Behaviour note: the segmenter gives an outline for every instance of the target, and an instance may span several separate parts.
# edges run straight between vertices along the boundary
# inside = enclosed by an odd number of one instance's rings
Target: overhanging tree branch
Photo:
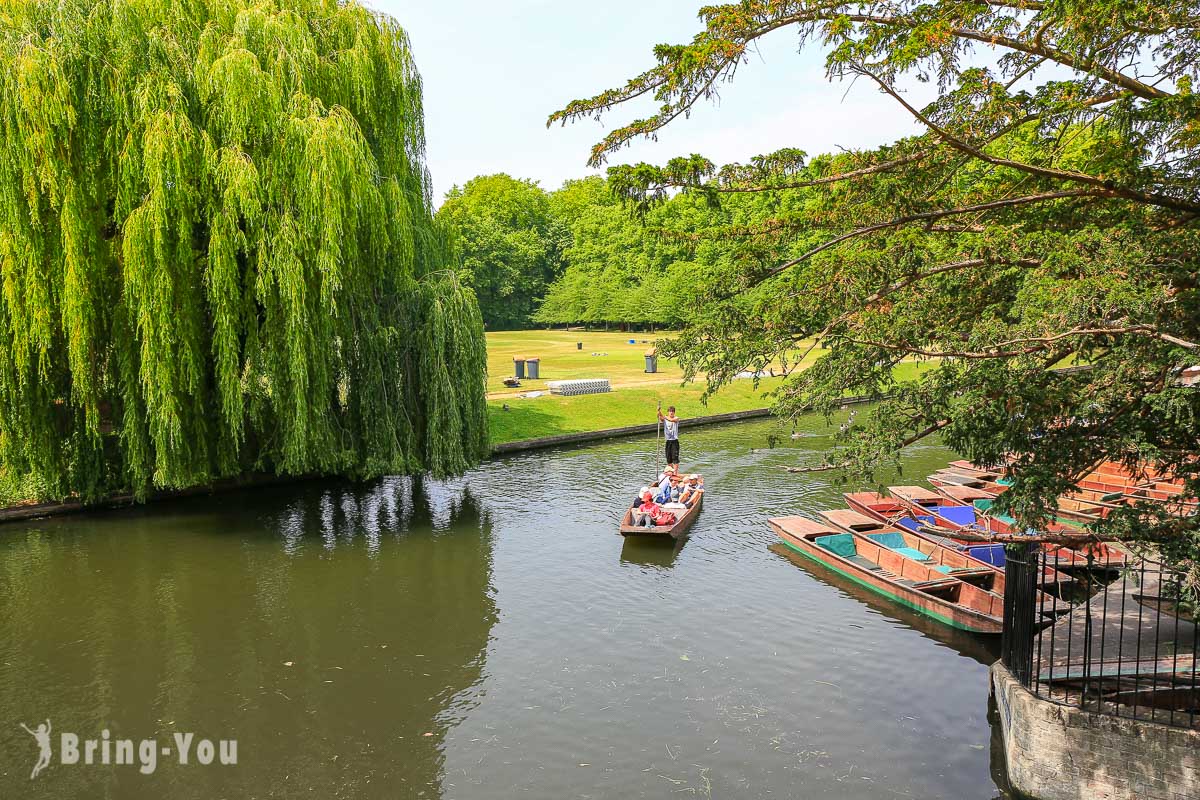
[[[1104,198],[1117,196],[1109,189],[1077,189],[1004,199],[950,209],[944,209],[903,216],[884,222],[857,228],[810,249],[796,258],[780,264],[753,283],[756,285],[848,240],[879,231],[914,223],[941,219],[952,216],[968,214],[1063,199],[1080,198]]]
[[[876,82],[882,90],[898,102],[912,115],[952,147],[979,160],[999,166],[1007,167],[1043,177],[1084,184],[1104,189],[1112,196],[1179,211],[1193,213],[1200,212],[1200,205],[1157,194],[1146,193],[1125,187],[1116,186],[1112,181],[1083,173],[1037,166],[994,156],[954,136],[911,105],[885,81],[861,65],[856,65],[856,71]]]

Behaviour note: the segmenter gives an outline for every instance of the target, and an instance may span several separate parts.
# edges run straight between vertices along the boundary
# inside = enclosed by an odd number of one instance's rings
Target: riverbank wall
[[[659,426],[655,423],[592,431],[571,433],[498,444],[492,447],[493,456],[581,443],[655,433]],[[763,408],[680,420],[680,427],[684,428],[765,417],[770,415],[770,410]]]
[[[1200,795],[1200,732],[1151,722],[1086,711],[1038,697],[1021,685],[1003,665],[997,662],[991,669],[991,689],[1003,736],[1007,777],[1013,788],[1034,800],[1196,800]]]
[[[657,422],[639,425],[592,431],[578,432],[498,444],[492,447],[493,457],[526,451],[639,435],[655,433],[658,428]],[[686,428],[768,417],[772,413],[768,407],[741,411],[682,419],[680,423],[680,428]],[[842,406],[859,405],[885,399],[878,397],[849,397],[842,400]]]

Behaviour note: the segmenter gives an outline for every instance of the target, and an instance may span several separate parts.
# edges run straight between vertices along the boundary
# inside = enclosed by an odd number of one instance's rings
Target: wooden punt
[[[936,527],[946,530],[948,536],[953,537],[953,531],[972,530],[1005,534],[1019,532],[1013,519],[988,513],[992,500],[980,499],[970,503],[916,486],[897,486],[888,488],[889,493],[916,516],[928,516]],[[1043,548],[1057,559],[1056,568],[1071,569],[1088,567],[1088,552],[1092,554],[1092,567],[1099,569],[1115,569],[1124,564],[1125,556],[1121,551],[1101,543],[1097,543],[1078,548],[1048,545]],[[1076,532],[1080,530],[1059,519],[1047,526],[1049,530],[1057,532]]]
[[[928,478],[929,482],[937,488],[953,486],[968,487],[976,489],[983,489],[989,482],[978,476],[965,474],[946,469],[932,473]]]
[[[940,485],[934,484],[934,490],[947,499],[961,503],[970,504],[979,499],[991,500],[995,498],[994,494],[983,489],[966,486],[954,485]]]
[[[843,495],[850,507],[864,515],[923,536],[938,544],[963,550],[974,559],[991,564],[999,568],[1005,566],[1006,552],[1003,544],[974,542],[954,538],[955,529],[944,529],[940,535],[921,528],[933,527],[935,521],[933,516],[915,512],[897,499],[874,492],[856,492]],[[1049,566],[1044,566],[1039,584],[1042,588],[1059,587],[1074,583],[1074,579]]]
[[[640,527],[633,524],[632,508],[627,508],[619,529],[622,536],[629,536],[670,537],[676,539],[686,536],[702,508],[704,493],[700,493],[699,497],[691,508],[678,517],[674,525],[666,526]]]
[[[991,563],[977,559],[964,550],[942,544],[921,534],[890,525],[849,509],[818,511],[820,517],[838,529],[866,537],[905,556],[919,561],[937,570],[973,584],[984,590],[1003,595],[1005,586],[1005,577],[1003,569]]]
[[[1000,634],[1002,629],[1003,598],[933,569],[862,537],[841,531],[830,524],[799,517],[772,518],[768,522],[790,549],[875,592],[931,618],[956,628],[980,634]]]
[[[916,516],[927,516],[932,518],[934,526],[949,531],[976,530],[982,533],[999,531],[995,530],[989,517],[978,513],[974,505],[956,500],[920,486],[888,486],[888,491],[899,503]]]

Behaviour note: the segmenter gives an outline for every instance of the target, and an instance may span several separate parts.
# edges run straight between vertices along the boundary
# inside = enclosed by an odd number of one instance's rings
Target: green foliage
[[[1017,481],[999,505],[1032,526],[1051,518],[1055,499],[1100,461],[1153,462],[1185,479],[1193,496],[1200,490],[1200,391],[1177,385],[1178,370],[1200,361],[1200,234],[1200,106],[1191,90],[1200,60],[1200,27],[1193,3],[1110,0],[959,2],[955,0],[843,3],[820,0],[748,0],[701,9],[704,30],[688,45],[657,47],[657,65],[619,88],[566,106],[550,122],[596,117],[647,93],[659,103],[655,115],[615,129],[592,152],[595,165],[638,136],[652,136],[731,79],[759,37],[788,26],[809,46],[824,46],[829,76],[855,78],[881,89],[924,126],[925,134],[870,151],[815,158],[790,150],[719,169],[700,156],[609,170],[613,189],[647,216],[678,201],[677,190],[726,209],[744,209],[747,197],[775,198],[766,215],[745,214],[699,233],[731,249],[687,316],[690,327],[665,350],[716,390],[742,371],[784,356],[806,339],[828,349],[812,368],[795,374],[777,393],[777,409],[784,416],[835,408],[842,394],[892,394],[867,421],[848,428],[829,462],[865,474],[907,444],[940,430],[947,444],[981,463],[1012,459]],[[1159,542],[1188,571],[1193,591],[1200,590],[1200,518],[1173,518],[1151,504],[1115,511],[1103,524],[1103,532]],[[924,110],[910,107],[895,83],[913,79],[936,81],[940,96]],[[916,377],[898,378],[891,367],[914,355],[935,365]],[[1067,375],[1053,369],[1071,362],[1089,367]]]
[[[697,233],[716,226],[726,225],[741,215],[761,213],[757,207],[712,208],[702,200],[684,194],[644,207],[645,214],[630,216],[628,204],[621,202],[619,177],[613,176],[607,182],[597,177],[568,182],[552,196],[552,202],[571,229],[571,245],[565,250],[566,268],[561,278],[551,287],[535,319],[548,324],[577,323],[627,323],[676,326],[685,322],[689,307],[698,299],[698,290],[728,265],[730,248],[713,239],[701,239]]]
[[[108,0],[7,3],[0,38],[0,459],[5,475],[27,474],[47,498],[187,486],[253,470],[370,476],[388,472],[457,472],[485,452],[483,331],[471,291],[443,269],[452,262],[446,236],[431,216],[424,152],[422,89],[405,33],[391,20],[352,2],[215,0],[123,2]]]
[[[548,286],[562,271],[562,252],[569,234],[552,209],[549,197],[535,182],[512,179],[508,174],[475,177],[463,187],[451,189],[436,218],[456,230],[458,248],[461,254],[464,281],[476,291],[485,324],[492,330],[514,330],[531,327],[531,317]]]

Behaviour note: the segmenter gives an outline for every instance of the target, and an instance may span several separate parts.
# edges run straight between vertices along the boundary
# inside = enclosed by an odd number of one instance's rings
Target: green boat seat
[[[813,541],[815,544],[824,549],[846,558],[857,556],[857,551],[853,535],[847,533],[816,537]]]
[[[973,503],[975,509],[980,512],[987,513],[991,516],[1009,525],[1015,525],[1015,519],[1007,515],[995,514],[990,514],[990,510],[993,506],[993,500],[989,499],[976,499]]]
[[[893,548],[893,550],[899,554],[912,560],[921,562],[930,560],[930,556],[914,548],[904,546],[906,547]]]
[[[930,557],[916,549],[909,547],[900,533],[892,532],[868,534],[867,538],[910,559],[921,562],[928,561]]]
[[[955,571],[951,567],[944,565],[937,565],[932,567],[932,569],[945,574],[949,574]]]
[[[868,534],[867,538],[889,549],[897,549],[906,547],[906,543],[902,535],[898,532],[892,532]]]

